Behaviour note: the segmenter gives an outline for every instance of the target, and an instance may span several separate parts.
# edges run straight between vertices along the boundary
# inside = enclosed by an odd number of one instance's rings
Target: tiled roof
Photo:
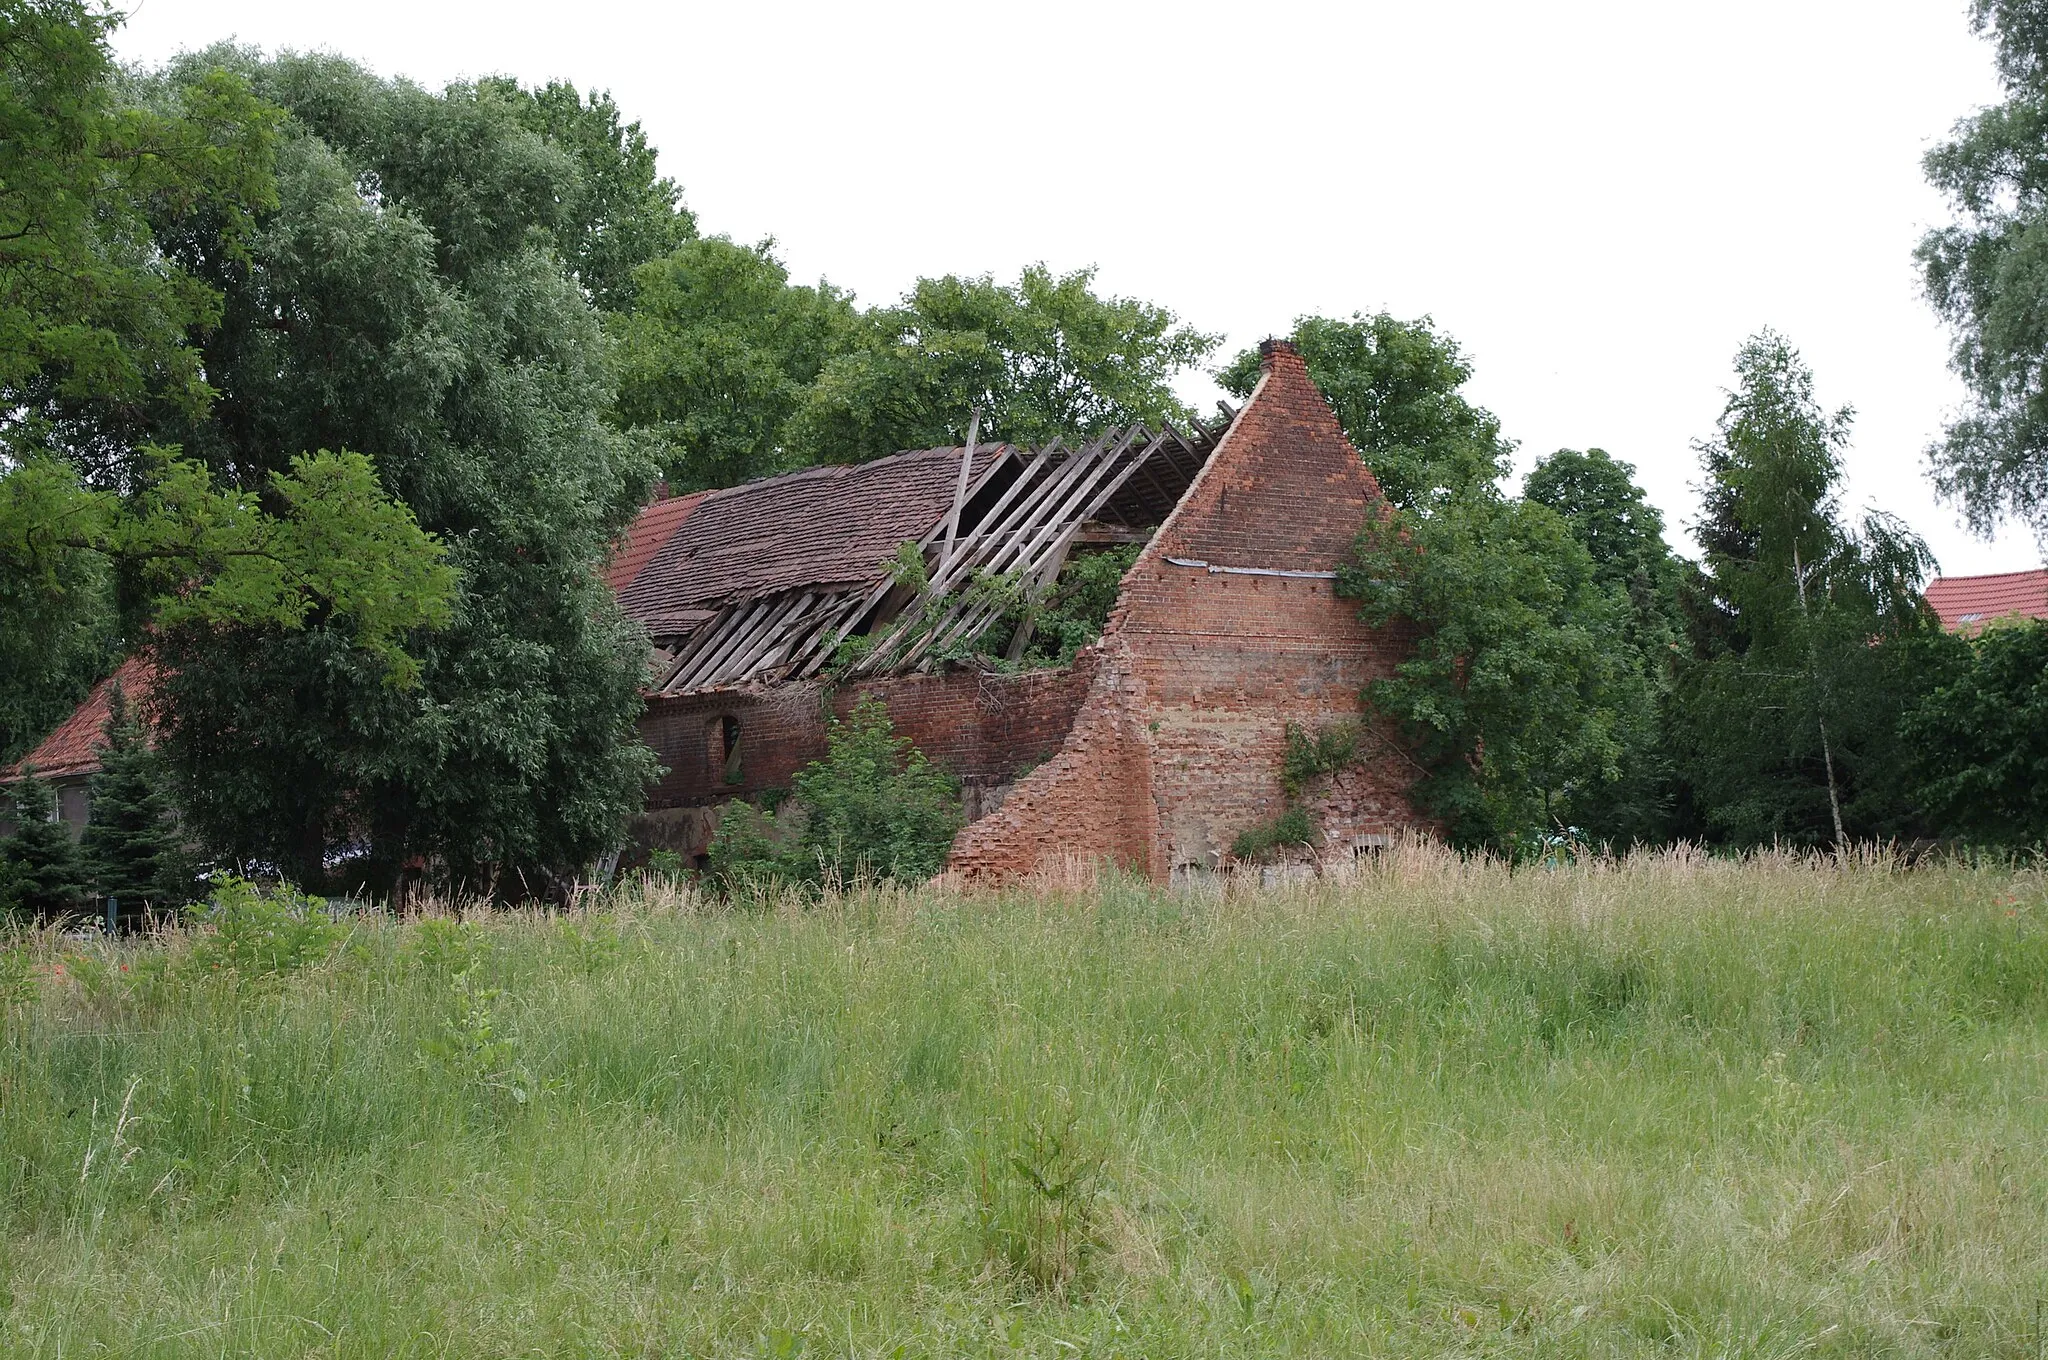
[[[886,561],[903,541],[919,539],[947,513],[956,489],[962,449],[955,447],[904,452],[863,464],[815,467],[711,493],[696,504],[619,596],[626,611],[658,635],[687,631],[719,606],[801,587],[845,587],[880,581]],[[977,475],[994,461],[1004,446],[979,447],[972,472]]]
[[[147,697],[154,679],[154,671],[142,658],[131,656],[109,677],[99,682],[75,711],[22,760],[5,771],[4,778],[18,777],[23,766],[32,765],[40,777],[53,779],[88,776],[100,770],[99,750],[110,711],[110,688],[119,683],[131,707]]]
[[[624,590],[645,567],[692,510],[711,493],[700,492],[689,495],[668,497],[653,502],[642,509],[622,536],[606,569],[606,582],[615,593]]]
[[[2039,570],[1972,576],[1935,578],[1926,588],[1926,599],[1949,631],[1977,632],[1989,621],[2011,616],[2048,620],[2048,568]]]

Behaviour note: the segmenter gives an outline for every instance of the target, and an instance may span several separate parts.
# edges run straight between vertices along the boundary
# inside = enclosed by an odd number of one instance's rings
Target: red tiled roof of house
[[[1935,578],[1926,588],[1926,598],[1947,630],[1974,633],[1993,620],[2006,617],[2048,620],[2048,568],[2029,571],[1985,575]]]
[[[154,681],[154,669],[140,657],[131,656],[109,677],[97,683],[77,709],[22,760],[7,769],[1,778],[17,778],[25,766],[32,766],[42,778],[66,778],[92,775],[100,770],[99,751],[110,712],[112,686],[119,683],[130,706],[145,700]]]
[[[953,447],[904,452],[861,464],[819,466],[711,493],[693,508],[619,595],[626,612],[658,635],[686,632],[722,605],[801,587],[843,587],[880,581],[886,562],[903,541],[918,539],[945,515],[955,494],[962,449]],[[971,476],[988,468],[1005,446],[987,445],[978,448]]]
[[[622,591],[636,578],[694,508],[712,493],[698,492],[690,495],[667,497],[652,502],[641,510],[622,536],[606,569],[606,581],[615,594]]]

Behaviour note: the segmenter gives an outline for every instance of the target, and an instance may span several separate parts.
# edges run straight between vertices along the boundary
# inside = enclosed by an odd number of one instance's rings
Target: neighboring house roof
[[[1105,433],[1078,449],[1056,441],[1033,452],[1004,444],[977,447],[962,483],[962,447],[913,450],[861,464],[816,467],[711,493],[692,509],[620,594],[622,607],[656,639],[661,665],[651,692],[665,696],[805,678],[829,662],[842,641],[859,633],[873,640],[848,673],[877,674],[930,667],[935,657],[980,635],[1004,610],[990,594],[963,591],[978,574],[999,574],[1041,588],[1050,583],[1087,524],[1133,533],[1162,523],[1199,472],[1223,428],[1188,435],[1138,425]],[[921,592],[894,579],[891,563],[906,542],[919,548],[929,578]],[[946,557],[946,532],[957,500],[960,510],[952,557]]]
[[[1935,578],[1927,587],[1925,596],[1947,630],[1974,633],[1996,619],[2011,617],[2048,621],[2048,568],[2029,571],[1983,575]]]
[[[643,508],[621,537],[606,568],[606,581],[615,594],[624,591],[644,569],[697,505],[712,493],[698,492],[693,494],[660,498]]]
[[[131,707],[147,698],[154,680],[154,670],[143,658],[131,656],[110,676],[97,683],[74,712],[27,755],[0,775],[0,779],[17,779],[25,767],[33,766],[38,776],[49,780],[88,777],[101,769],[99,754],[111,708],[111,688],[118,683]]]

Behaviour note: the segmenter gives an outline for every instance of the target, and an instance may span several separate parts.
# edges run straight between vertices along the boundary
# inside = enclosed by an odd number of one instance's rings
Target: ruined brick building
[[[940,448],[902,453],[861,465],[818,467],[718,491],[660,499],[641,512],[608,567],[611,586],[656,642],[656,666],[640,731],[666,768],[632,834],[638,844],[702,857],[726,803],[788,786],[797,770],[825,753],[825,720],[871,695],[885,703],[896,729],[962,782],[968,819],[949,861],[962,876],[999,880],[1072,858],[1115,862],[1157,878],[1218,867],[1239,833],[1272,821],[1284,806],[1281,775],[1286,729],[1357,720],[1361,688],[1400,658],[1404,636],[1367,628],[1334,592],[1336,569],[1380,493],[1290,344],[1268,342],[1263,377],[1245,406],[1212,430],[1116,430],[1084,446]],[[1044,589],[1076,555],[1142,544],[1099,639],[1067,665],[1011,673],[973,661],[973,645],[1002,611],[971,583],[995,575]],[[1405,794],[1413,772],[1389,732],[1368,733],[1363,756],[1309,792],[1326,859],[1375,846],[1415,821]],[[24,760],[58,783],[63,818],[82,830],[112,684],[142,700],[152,677],[132,659]]]
[[[1268,342],[1261,382],[1243,407],[1213,431],[1118,430],[1078,449],[944,448],[904,453],[859,466],[815,468],[734,488],[656,502],[636,522],[611,570],[622,603],[656,638],[658,668],[640,730],[667,769],[634,833],[640,842],[701,857],[726,802],[783,787],[825,748],[825,719],[872,695],[886,704],[897,731],[962,780],[970,820],[951,850],[950,869],[968,878],[1003,879],[1071,858],[1115,862],[1158,879],[1218,868],[1236,837],[1282,811],[1286,729],[1357,721],[1361,688],[1398,661],[1406,640],[1397,630],[1370,630],[1334,591],[1336,570],[1380,493],[1290,344]],[[998,608],[963,585],[994,573],[1045,588],[1074,554],[1142,542],[1100,637],[1065,667],[1015,673],[958,662],[962,646],[995,622]],[[1367,730],[1364,754],[1308,793],[1327,859],[1377,846],[1416,821],[1405,794],[1414,773],[1387,732]]]

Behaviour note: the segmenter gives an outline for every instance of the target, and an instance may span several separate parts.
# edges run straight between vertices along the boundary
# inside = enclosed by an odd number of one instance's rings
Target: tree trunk
[[[1846,847],[1847,838],[1841,812],[1837,780],[1825,720],[1827,689],[1820,676],[1817,653],[1813,642],[1804,575],[1798,546],[1795,539],[1793,546],[1795,583],[1802,621],[1805,626],[1810,679],[1819,693],[1820,715],[1817,720],[1823,748],[1824,764],[1836,847],[1838,852]]]

